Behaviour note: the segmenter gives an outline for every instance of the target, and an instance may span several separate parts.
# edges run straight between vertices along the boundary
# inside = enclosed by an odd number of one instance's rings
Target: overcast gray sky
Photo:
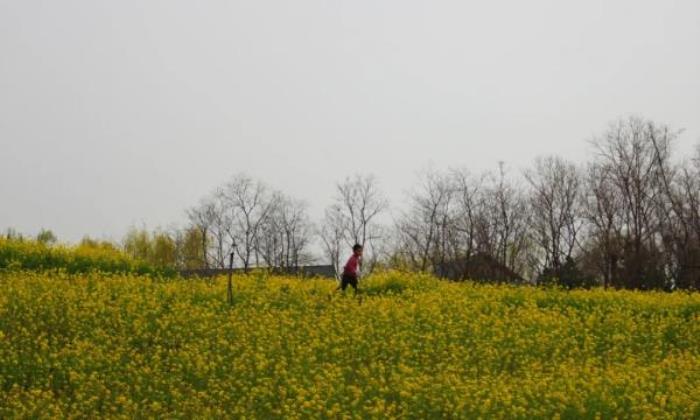
[[[119,239],[130,225],[164,226],[184,221],[184,210],[235,172],[243,171],[310,203],[313,216],[319,216],[333,194],[335,182],[355,172],[374,173],[393,202],[400,199],[422,167],[464,166],[473,170],[495,169],[500,159],[517,171],[539,155],[553,153],[582,162],[588,149],[586,140],[620,116],[636,114],[685,130],[677,145],[685,153],[700,139],[700,0],[518,1],[192,1],[0,0],[0,229],[11,227],[32,235],[42,227],[52,228],[62,240],[77,241],[84,235]]]

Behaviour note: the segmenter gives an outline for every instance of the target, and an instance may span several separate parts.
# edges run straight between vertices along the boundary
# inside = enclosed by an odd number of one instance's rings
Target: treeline
[[[155,265],[139,259],[132,258],[110,242],[93,240],[87,237],[77,245],[72,246],[56,244],[56,238],[51,231],[43,230],[36,239],[26,238],[11,231],[0,237],[0,270],[62,271],[71,274],[88,273],[93,272],[126,274],[149,275],[163,277],[170,277],[177,274],[172,267],[164,265]]]
[[[673,142],[680,132],[646,119],[631,117],[617,121],[591,142],[593,160],[578,164],[556,156],[540,157],[522,174],[511,174],[503,164],[497,172],[475,174],[463,169],[432,170],[423,173],[408,198],[407,207],[392,209],[372,176],[355,176],[338,184],[335,199],[320,223],[311,223],[306,205],[244,175],[237,175],[203,199],[188,211],[189,231],[198,231],[203,267],[226,267],[228,254],[234,253],[239,266],[295,266],[311,260],[310,244],[317,239],[324,250],[323,259],[337,266],[354,242],[365,245],[367,269],[381,265],[433,272],[444,264],[485,255],[520,276],[538,284],[554,283],[572,287],[597,285],[638,289],[700,288],[700,148],[691,159],[673,159]],[[395,222],[385,223],[390,214]]]
[[[627,118],[610,125],[607,131],[592,141],[593,159],[583,165],[552,156],[540,158],[518,178],[508,178],[503,169],[497,174],[472,175],[463,171],[430,172],[412,197],[410,208],[399,217],[394,253],[415,268],[427,269],[448,260],[468,258],[476,253],[489,255],[508,268],[539,283],[559,283],[571,287],[597,284],[622,288],[644,289],[663,288],[698,288],[700,284],[700,205],[700,148],[692,160],[672,161],[672,144],[678,133],[664,126],[639,118]]]
[[[312,263],[333,264],[337,270],[354,242],[365,246],[365,272],[379,266],[440,273],[445,266],[466,267],[478,263],[498,264],[496,272],[508,273],[536,284],[557,284],[569,287],[599,286],[638,289],[700,289],[700,144],[693,155],[679,159],[673,156],[673,143],[680,132],[646,119],[631,117],[611,123],[608,129],[591,141],[592,160],[575,163],[556,156],[542,156],[520,174],[509,170],[502,163],[496,172],[473,173],[465,169],[442,169],[423,172],[410,192],[405,205],[391,208],[375,177],[355,175],[337,184],[333,202],[320,221],[312,221],[306,204],[244,174],[238,174],[202,198],[198,204],[187,210],[187,223],[182,229],[158,230],[132,229],[117,247],[129,257],[159,267],[186,269],[227,267],[232,253],[236,268],[267,267],[296,267]],[[43,241],[56,239],[44,231]],[[312,255],[320,248],[322,256]]]

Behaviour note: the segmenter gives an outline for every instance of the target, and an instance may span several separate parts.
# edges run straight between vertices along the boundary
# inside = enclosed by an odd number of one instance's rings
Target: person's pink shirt
[[[358,272],[359,260],[359,256],[353,254],[348,260],[345,266],[344,267],[344,274],[348,274],[352,275],[357,276]]]

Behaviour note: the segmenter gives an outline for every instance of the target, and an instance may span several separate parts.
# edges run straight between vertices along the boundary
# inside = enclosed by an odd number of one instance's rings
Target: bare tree
[[[540,274],[547,271],[559,279],[563,262],[571,258],[577,243],[577,236],[582,224],[580,211],[581,179],[579,172],[575,164],[568,162],[561,158],[551,157],[536,158],[534,168],[525,171],[525,177],[532,189],[529,199],[529,203],[531,210],[531,229],[540,258],[538,270]]]
[[[206,196],[201,200],[198,206],[193,208],[188,211],[188,216],[190,220],[190,224],[201,232],[202,250],[205,257],[207,267],[225,268],[227,259],[233,250],[233,245],[229,238],[228,234],[232,229],[232,221],[229,215],[228,206],[218,190],[213,193]]]
[[[658,126],[648,120],[647,127],[650,141],[654,148],[663,195],[657,201],[660,235],[666,266],[666,270],[670,277],[671,287],[688,288],[700,288],[700,228],[698,208],[699,189],[698,176],[700,172],[700,143],[696,151],[696,157],[690,161],[684,161],[679,166],[669,160],[671,142],[683,131],[672,131],[666,126]]]
[[[663,185],[661,171],[663,166],[670,156],[670,137],[661,135],[654,124],[637,117],[630,118],[614,122],[602,137],[593,141],[598,157],[598,164],[606,168],[607,175],[605,179],[611,185],[605,186],[620,198],[621,234],[619,238],[624,252],[623,274],[627,286],[634,288],[650,288],[663,286],[665,281],[661,262],[659,236],[661,221],[659,217],[658,207],[663,194]],[[656,136],[659,141],[655,144],[652,139]]]
[[[449,176],[433,170],[430,170],[421,175],[423,179],[418,189],[410,193],[410,207],[400,218],[397,223],[396,229],[401,248],[400,252],[413,268],[423,271],[436,267],[440,262],[444,263],[447,257],[446,252],[452,220],[450,211],[455,195],[454,185]]]
[[[269,196],[267,187],[261,181],[255,181],[243,173],[235,176],[218,191],[218,195],[223,203],[225,210],[225,224],[228,237],[235,252],[243,264],[243,268],[247,272],[253,263],[260,265],[259,256],[256,246],[261,227],[265,222],[273,207],[272,201]]]
[[[388,201],[384,195],[379,189],[376,179],[372,176],[363,176],[357,175],[352,178],[348,178],[343,182],[338,184],[333,213],[339,216],[336,221],[340,224],[345,242],[349,247],[356,243],[362,245],[365,250],[365,261],[364,268],[370,272],[378,256],[375,250],[377,241],[381,240],[377,218],[388,209]],[[332,229],[327,233],[334,233],[336,229]]]
[[[596,164],[590,164],[587,171],[584,204],[584,214],[588,239],[584,255],[596,269],[604,287],[617,284],[618,280],[618,264],[621,258],[621,252],[620,239],[622,235],[622,222],[621,218],[622,198],[617,194],[611,179],[611,171],[608,165]]]
[[[672,274],[675,287],[687,289],[700,289],[700,143],[693,160],[684,162],[681,167],[671,173],[672,178],[667,187],[671,211],[667,211],[662,236],[666,245],[669,262],[669,270]]]
[[[492,234],[494,238],[495,252],[492,256],[503,265],[516,273],[522,275],[527,267],[527,261],[529,216],[526,198],[522,192],[522,188],[506,178],[505,166],[501,162],[498,178],[492,178],[492,183],[487,190],[485,207],[493,224]]]
[[[321,239],[325,256],[334,267],[337,277],[340,276],[340,255],[345,239],[345,231],[343,225],[343,219],[341,209],[337,206],[330,206],[326,211],[318,235]]]
[[[265,262],[269,267],[295,268],[311,260],[310,256],[305,251],[309,244],[311,233],[311,224],[307,212],[306,202],[295,200],[278,192],[271,196],[269,215],[261,226],[257,241],[257,249]]]
[[[233,253],[246,272],[253,266],[286,267],[297,267],[312,260],[312,256],[307,251],[311,240],[312,226],[307,210],[306,203],[293,199],[278,192],[273,192],[263,183],[243,174],[239,174],[232,177],[229,181],[201,200],[198,206],[191,208],[187,212],[191,228],[196,228],[200,233],[199,237],[208,266],[223,268],[227,267],[229,255]]]
[[[482,222],[483,205],[482,188],[483,178],[475,178],[465,170],[453,170],[452,173],[457,211],[454,217],[454,228],[455,230],[452,257],[455,259],[463,258],[468,260],[481,246],[478,233],[480,223]]]

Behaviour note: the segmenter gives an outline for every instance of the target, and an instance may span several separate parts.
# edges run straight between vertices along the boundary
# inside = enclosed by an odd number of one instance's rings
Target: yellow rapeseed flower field
[[[254,275],[234,278],[234,305],[227,305],[225,280],[161,280],[139,276],[0,273],[0,417],[160,418],[223,417],[258,418],[429,418],[580,418],[700,418],[700,293],[646,293],[602,290],[582,291],[546,290],[523,287],[446,283],[425,275],[386,272],[361,282],[362,298],[334,293],[334,282]]]

